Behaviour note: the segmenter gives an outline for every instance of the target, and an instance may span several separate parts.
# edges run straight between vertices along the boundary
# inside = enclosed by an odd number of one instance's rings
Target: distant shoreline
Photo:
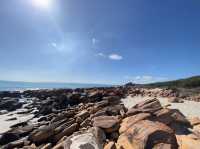
[[[84,88],[101,87],[110,87],[114,85],[103,84],[99,84],[79,83],[53,83],[47,82],[43,83],[27,82],[9,81],[0,81],[0,91],[19,91],[32,90],[49,89],[67,89]]]

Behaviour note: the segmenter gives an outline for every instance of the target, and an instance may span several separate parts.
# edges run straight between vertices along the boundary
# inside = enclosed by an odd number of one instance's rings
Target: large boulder
[[[9,97],[16,98],[20,98],[21,97],[21,93],[18,91],[1,91],[0,94],[0,98]]]
[[[154,122],[147,120],[143,120],[133,125],[123,133],[119,136],[117,143],[118,148],[129,149],[149,149],[158,148],[161,146],[167,147],[170,149],[177,149],[178,147],[177,141],[175,136],[173,130],[164,124],[159,122]]]
[[[153,113],[161,109],[162,109],[162,107],[158,99],[149,99],[151,100],[146,100],[139,103],[134,106],[130,109],[128,110],[127,115],[129,116],[134,115],[138,113]]]
[[[188,127],[190,127],[190,123],[187,119],[179,110],[175,109],[172,109],[164,108],[162,109],[157,111],[153,114],[155,115],[154,120],[164,123],[167,125],[169,125],[173,123],[178,123],[184,126],[184,125]]]
[[[11,98],[7,100],[2,100],[0,103],[0,110],[4,110],[13,111],[22,107],[23,103],[21,103],[20,104],[19,99],[13,98]]]
[[[88,132],[83,133],[79,134],[75,134],[70,137],[69,137],[65,140],[63,144],[64,148],[65,149],[103,149],[103,145],[99,142],[97,137],[95,135],[90,129]]]
[[[70,135],[74,133],[72,132],[75,132],[78,128],[78,124],[76,123],[72,124],[71,126],[67,127],[61,132],[58,134],[54,136],[54,140],[55,142],[59,141],[62,137],[66,136],[70,136]]]
[[[177,140],[179,145],[179,149],[199,149],[200,147],[200,140],[194,139],[188,136],[184,135],[177,135],[176,138],[177,136]]]
[[[1,135],[0,136],[0,145],[4,145],[11,142],[18,140],[20,137],[19,135],[11,132],[7,132]]]
[[[147,119],[152,115],[148,113],[140,113],[138,114],[137,114],[133,116],[128,117],[124,119],[123,120],[120,126],[121,126],[119,130],[119,132],[120,134],[124,132],[133,125],[138,122],[142,120]]]
[[[54,131],[54,127],[50,125],[51,126],[43,126],[38,129],[37,129],[34,131],[29,135],[29,139],[31,142],[38,143],[42,143],[46,141],[48,141],[48,139],[49,139],[53,136],[55,132]]]
[[[98,116],[100,117],[96,117],[92,120],[94,121],[93,126],[95,127],[99,127],[105,130],[105,132],[110,133],[111,133],[118,130],[119,128],[119,121],[117,117],[113,116]]]

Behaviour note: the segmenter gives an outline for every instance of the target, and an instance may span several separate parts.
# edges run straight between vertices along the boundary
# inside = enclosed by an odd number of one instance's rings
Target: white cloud
[[[107,58],[111,60],[122,60],[123,58],[121,55],[115,54],[106,55],[106,54],[99,52],[101,53],[97,53],[96,56]]]
[[[144,76],[127,76],[123,77],[127,80],[125,81],[141,84],[143,84],[157,82],[169,80],[165,77],[161,77],[146,75],[142,75]]]
[[[109,57],[109,59],[114,60],[122,60],[124,58],[120,55],[116,54],[110,54]]]
[[[92,38],[92,44],[95,45],[99,42],[99,40],[95,38]]]
[[[57,48],[57,44],[54,42],[53,42],[49,44],[51,45],[51,46],[55,48]]]
[[[106,57],[106,55],[102,53],[98,53],[97,56],[104,57]]]

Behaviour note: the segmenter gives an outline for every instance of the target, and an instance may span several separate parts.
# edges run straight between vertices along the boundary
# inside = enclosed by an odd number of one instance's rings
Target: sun
[[[33,5],[38,8],[46,10],[50,9],[52,5],[52,0],[32,0]]]

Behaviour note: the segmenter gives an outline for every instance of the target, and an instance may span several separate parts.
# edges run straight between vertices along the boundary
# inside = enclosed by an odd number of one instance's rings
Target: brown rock
[[[120,126],[121,126],[119,130],[119,132],[120,134],[124,132],[134,124],[138,122],[139,121],[140,121],[148,118],[152,115],[148,113],[139,113],[141,114],[137,114],[133,116],[128,117],[124,119],[123,120]]]
[[[173,103],[181,103],[185,102],[181,99],[177,97],[172,97],[168,99],[168,102]]]
[[[175,135],[174,134],[173,130],[164,124],[158,122],[154,122],[147,120],[142,120],[135,124],[130,127],[127,131],[120,135],[119,140],[118,138],[117,144],[118,148],[129,149],[152,149],[157,146],[161,143],[165,145],[163,146],[167,146],[168,143],[169,145],[170,143],[171,147],[170,149],[177,149],[178,147]]]
[[[151,100],[146,100],[139,103],[134,106],[130,109],[128,111],[126,114],[129,116],[134,115],[140,113],[153,113],[161,109],[162,109],[162,107],[158,99],[149,99]]]
[[[104,97],[103,100],[107,100],[109,103],[113,104],[114,103],[118,103],[120,101],[120,97],[118,96],[107,96],[109,97]]]
[[[2,149],[7,149],[20,148],[24,146],[24,141],[22,140],[17,140],[19,141],[15,141],[8,144],[4,146],[2,146]]]
[[[88,111],[86,110],[84,110],[82,111],[75,116],[76,117],[78,117],[84,120],[90,115]]]
[[[167,125],[174,121],[173,117],[171,116],[172,112],[170,109],[164,108],[160,110],[155,112],[154,114],[156,117],[154,118],[158,121],[163,123]]]
[[[106,140],[106,136],[104,132],[101,128],[97,127],[92,127],[92,129],[91,127],[89,131],[93,133],[91,134],[95,134],[94,135],[97,139],[97,140],[100,144],[104,144]]]
[[[52,148],[53,149],[64,149],[64,142],[61,142],[59,143]]]
[[[198,132],[200,135],[200,125],[196,125],[193,127],[193,131]]]
[[[135,105],[134,108],[142,109],[146,110],[144,109],[149,109],[151,112],[151,110],[154,111],[154,110],[157,111],[157,109],[161,109],[162,107],[158,99],[154,98],[155,99],[151,99],[143,101]]]
[[[93,133],[89,131],[90,132],[87,132],[79,134],[74,134],[66,139],[64,142],[64,149],[102,149],[103,147],[103,145],[99,142],[98,141],[96,137]]]
[[[127,116],[131,116],[135,115],[139,113],[142,113],[143,111],[139,109],[134,108],[130,108],[127,112],[126,114]]]
[[[95,117],[93,121],[94,121],[93,126],[95,127],[99,127],[105,130],[105,132],[110,133],[118,130],[119,128],[119,121],[117,117],[111,116],[98,116],[100,117]]]
[[[35,131],[31,133],[30,137],[29,135],[29,140],[35,143],[39,143],[43,142],[47,140],[54,135],[54,128],[50,126],[44,126]]]
[[[55,142],[59,141],[62,137],[71,135],[72,133],[78,129],[78,124],[76,123],[74,124],[73,124],[70,126],[66,128],[60,133],[54,136],[54,138]]]
[[[89,126],[91,126],[91,120],[89,119],[87,119],[83,121],[80,125],[81,127],[85,127],[85,128]]]
[[[156,144],[153,148],[154,149],[172,149],[174,147],[170,144],[158,143],[160,144]]]
[[[167,125],[171,123],[179,123],[185,125],[190,126],[190,123],[186,118],[179,110],[175,109],[172,109],[164,108],[160,110],[155,112],[154,115],[156,116],[155,119],[160,122],[165,123]]]
[[[45,145],[40,149],[51,149],[52,148],[52,144],[50,143],[49,143]]]
[[[105,148],[103,149],[116,149],[116,146],[114,142],[112,141],[111,141],[103,147]]]
[[[179,149],[199,149],[200,147],[200,140],[198,140],[192,139],[192,138],[185,135],[177,135],[176,138],[177,136],[177,140],[179,145]]]
[[[172,112],[171,116],[175,122],[176,122],[186,125],[190,126],[190,123],[182,113],[177,109],[171,109],[171,114]]]
[[[192,126],[199,125],[200,123],[200,118],[198,117],[193,117],[189,119],[189,121]]]

